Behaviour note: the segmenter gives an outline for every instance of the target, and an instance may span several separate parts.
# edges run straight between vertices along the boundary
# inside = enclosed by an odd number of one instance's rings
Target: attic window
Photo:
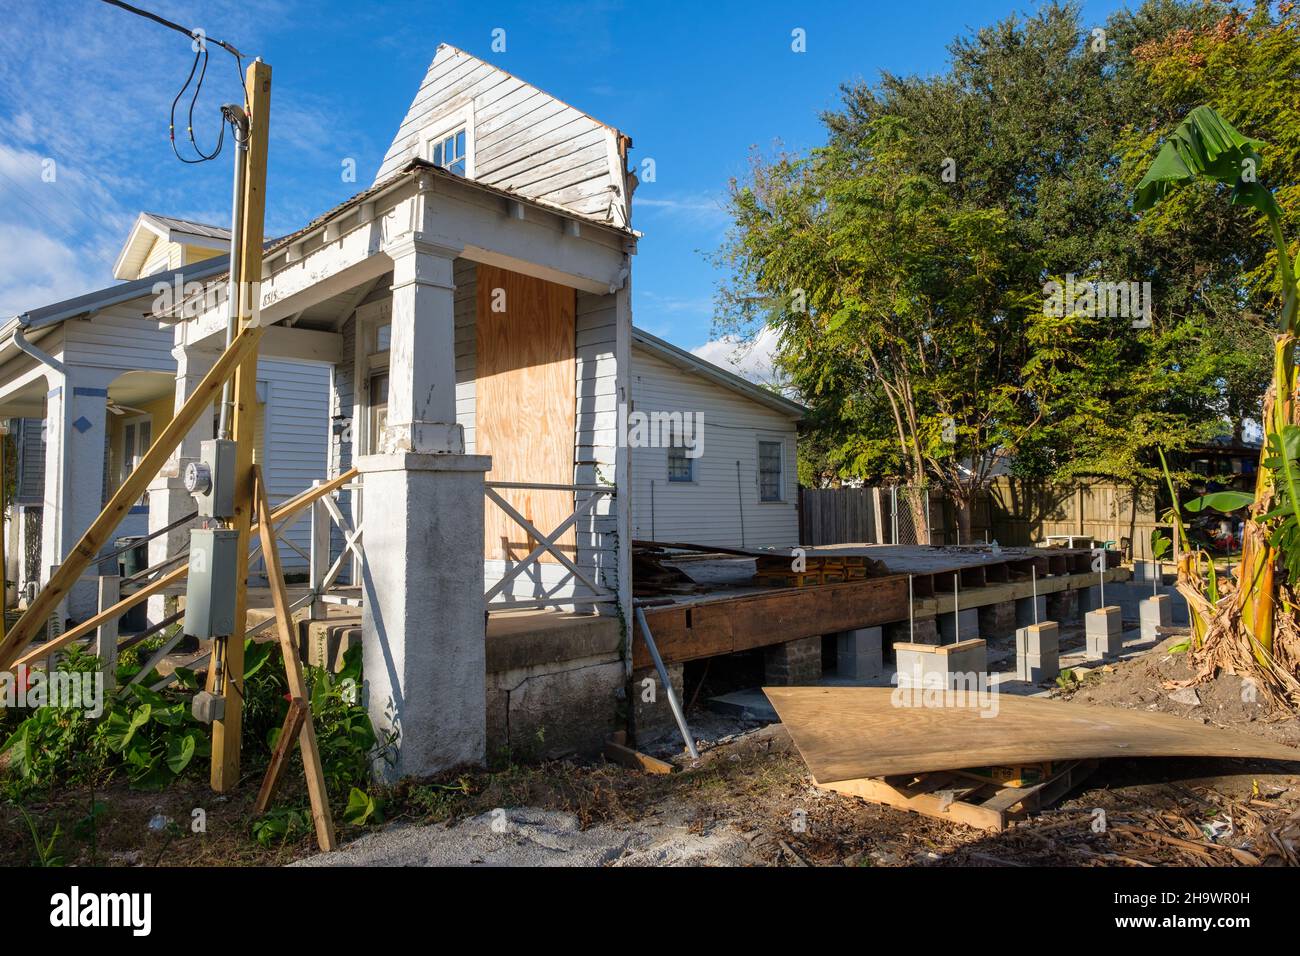
[[[461,176],[467,176],[466,130],[462,127],[434,140],[430,144],[430,161],[435,165]]]

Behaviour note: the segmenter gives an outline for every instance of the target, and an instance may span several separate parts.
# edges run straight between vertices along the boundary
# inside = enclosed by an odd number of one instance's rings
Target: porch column
[[[48,579],[49,568],[60,563],[101,512],[104,499],[107,387],[116,372],[78,368],[70,375],[62,376],[48,394],[46,417],[45,505],[41,566],[42,582]],[[97,612],[97,566],[91,565],[70,591],[62,614],[83,621]]]
[[[484,763],[486,753],[484,572],[482,556],[484,475],[491,465],[489,457],[464,455],[463,433],[455,418],[454,338],[452,264],[454,254],[409,235],[385,248],[394,260],[388,423],[380,442],[384,453],[356,458],[364,479],[360,508],[364,530],[363,605],[363,656],[367,705],[380,740],[393,739],[386,760],[376,761],[375,776],[386,781]]]
[[[152,534],[195,510],[195,499],[184,489],[183,478],[186,465],[200,456],[200,442],[213,437],[212,415],[201,417],[149,485],[148,531]],[[179,344],[171,351],[177,362],[174,411],[179,411],[220,355],[217,351],[189,348]],[[148,565],[153,566],[181,552],[188,542],[190,528],[195,522],[191,522],[149,540]],[[148,622],[155,623],[167,616],[167,595],[158,595],[148,599]]]
[[[387,425],[379,447],[386,453],[463,454],[465,449],[463,431],[456,421],[453,263],[459,251],[425,241],[419,233],[407,233],[384,246],[394,263]]]

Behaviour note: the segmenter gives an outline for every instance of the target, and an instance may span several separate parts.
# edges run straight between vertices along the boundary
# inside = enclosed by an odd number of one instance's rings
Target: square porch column
[[[48,579],[48,569],[61,563],[103,509],[107,416],[107,389],[113,373],[98,374],[95,370],[77,369],[73,375],[67,376],[48,393],[46,420],[45,501],[42,538],[42,583]],[[92,616],[98,609],[97,567],[91,564],[72,588],[64,604],[64,615],[79,621]]]
[[[393,273],[387,422],[379,443],[382,453],[463,454],[465,450],[463,430],[456,422],[454,260],[459,251],[425,241],[419,233],[409,233],[384,245],[394,263]]]
[[[199,457],[201,441],[214,437],[212,415],[204,415],[187,434],[149,486],[148,529],[151,535],[197,509],[195,499],[183,486],[184,466]],[[176,346],[172,351],[177,363],[174,411],[179,411],[220,355],[217,351]],[[189,522],[150,540],[148,548],[148,565],[153,566],[181,552],[189,542],[189,530],[197,522]],[[148,621],[154,624],[166,616],[167,595],[158,595],[148,600]],[[185,331],[178,327],[178,336]]]
[[[356,459],[363,478],[360,504],[363,528],[363,662],[367,705],[381,742],[393,737],[386,760],[376,761],[375,775],[386,782],[486,761],[486,676],[483,542],[484,480],[491,458],[464,454],[464,437],[455,415],[453,258],[456,252],[424,242],[417,234],[401,237],[384,248],[394,260],[394,275],[387,425],[379,441],[381,453]]]

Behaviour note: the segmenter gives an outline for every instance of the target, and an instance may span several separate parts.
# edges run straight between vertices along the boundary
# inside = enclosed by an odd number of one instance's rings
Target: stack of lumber
[[[799,560],[800,571],[794,570],[797,561],[792,557],[781,555],[762,556],[757,558],[755,580],[760,585],[776,587],[800,587],[839,583],[889,574],[883,562],[860,555],[826,556],[811,554]]]
[[[678,568],[663,563],[672,556],[666,549],[650,547],[634,547],[632,555],[633,596],[647,596],[669,593],[694,593],[700,589],[692,579]]]

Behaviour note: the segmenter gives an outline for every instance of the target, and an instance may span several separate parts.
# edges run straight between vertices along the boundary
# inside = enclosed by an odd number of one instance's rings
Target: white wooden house
[[[23,594],[30,583],[43,581],[84,531],[174,413],[176,386],[175,329],[154,315],[161,288],[202,281],[222,270],[227,233],[216,227],[145,213],[138,217],[115,265],[114,276],[123,282],[75,298],[35,308],[10,319],[0,330],[0,418],[16,419],[19,478],[10,529],[8,578]],[[283,499],[302,490],[323,473],[326,463],[329,355],[279,357],[264,349],[258,379],[260,433],[256,455],[265,468],[272,496]],[[116,539],[145,535],[194,509],[175,474],[160,478],[117,529]],[[306,571],[310,529],[302,521],[288,531],[285,563],[298,571]],[[65,614],[80,620],[94,611],[97,593],[89,574],[69,598]],[[150,548],[150,564],[165,557],[169,543],[161,539]],[[184,527],[169,535],[172,553],[185,538]],[[197,351],[186,361],[201,363],[205,358]]]
[[[629,223],[635,177],[628,167],[629,137],[485,62],[444,44],[438,50],[372,186],[267,248],[258,295],[262,358],[327,364],[328,408],[320,411],[318,434],[329,436],[328,452],[315,478],[358,472],[327,509],[338,529],[332,538],[321,530],[322,509],[314,513],[312,584],[325,585],[347,541],[356,573],[354,602],[361,605],[368,706],[381,734],[397,733],[396,759],[379,770],[390,778],[483,761],[485,746],[485,609],[592,609],[631,636],[631,539],[659,528],[632,479],[636,468],[682,470],[680,450],[660,445],[630,448],[621,424],[632,411],[703,412],[706,445],[688,481],[665,482],[665,505],[693,516],[664,528],[738,544],[743,509],[745,544],[786,545],[794,540],[794,423],[801,409],[634,329],[631,311],[632,261],[639,237]],[[187,268],[206,288],[170,311],[175,406],[187,398],[223,343],[227,318],[225,269],[202,260]],[[149,525],[164,528],[193,507],[173,476],[211,430],[204,424],[186,437],[150,499]],[[121,267],[162,261],[143,235]],[[737,506],[733,528],[719,503],[733,493]],[[158,546],[178,549],[184,538],[169,534]]]

